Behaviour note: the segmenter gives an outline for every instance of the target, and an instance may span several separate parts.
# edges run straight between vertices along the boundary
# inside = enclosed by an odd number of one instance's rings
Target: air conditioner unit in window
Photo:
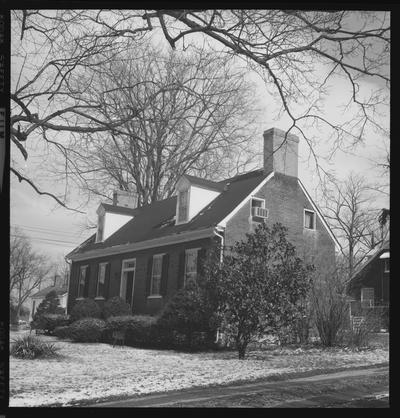
[[[252,207],[252,215],[253,217],[257,217],[267,219],[268,217],[268,209],[260,207]]]

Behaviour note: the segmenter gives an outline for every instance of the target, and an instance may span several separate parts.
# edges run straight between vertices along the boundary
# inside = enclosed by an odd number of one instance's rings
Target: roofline
[[[33,299],[45,297],[47,295],[41,295],[37,296],[37,294],[35,294],[29,297]],[[68,294],[68,288],[66,291],[57,295],[58,296],[62,296]],[[51,291],[50,289],[48,293],[52,292]],[[37,293],[39,293],[38,291]]]
[[[299,178],[297,178],[299,184],[304,193],[310,202],[312,206],[315,211],[331,237],[334,240],[336,248],[338,248],[343,254],[343,250],[339,242],[333,233],[331,229],[326,221],[323,216],[323,215],[309,194]]]
[[[139,242],[131,243],[109,247],[91,250],[84,253],[79,253],[72,255],[68,258],[73,261],[78,261],[102,257],[112,255],[136,251],[152,248],[168,245],[189,241],[205,238],[213,236],[214,227],[210,227],[210,228],[180,233],[174,235],[170,235]]]
[[[365,260],[365,262],[357,268],[357,269],[353,274],[350,279],[350,280],[354,280],[370,263],[374,261],[384,253],[391,251],[389,250],[381,247],[377,249],[376,249],[374,253],[372,255],[371,254],[369,259]]]
[[[245,205],[249,198],[250,198],[256,193],[273,177],[275,173],[271,172],[268,176],[259,183],[245,198],[224,218],[219,222],[218,221],[218,226],[226,227],[226,223]]]

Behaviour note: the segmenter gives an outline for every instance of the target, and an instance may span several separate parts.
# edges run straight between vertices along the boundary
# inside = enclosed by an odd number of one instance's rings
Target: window
[[[187,221],[188,215],[188,199],[189,191],[187,190],[185,191],[180,191],[178,195],[178,222],[183,222]]]
[[[308,210],[304,210],[304,228],[309,229],[315,229],[315,212]]]
[[[107,266],[108,263],[101,263],[99,264],[98,275],[97,289],[96,296],[99,297],[105,297],[105,282]]]
[[[80,271],[78,285],[78,293],[77,297],[80,298],[84,297],[84,293],[86,281],[87,271],[88,266],[86,265],[80,267]]]
[[[370,307],[374,306],[374,288],[370,288],[364,287],[366,288],[361,288],[361,303],[362,307]]]
[[[263,199],[256,198],[252,198],[251,203],[251,214],[253,218],[253,220],[257,221],[257,217],[259,222],[261,221],[261,222],[268,217],[268,209],[265,208],[265,200]]]
[[[128,303],[132,309],[133,301],[134,281],[135,277],[136,263],[136,259],[130,259],[128,260],[123,260],[122,265],[121,279],[120,292],[120,297]]]
[[[151,280],[150,295],[153,296],[159,296],[160,294],[160,290],[162,271],[163,254],[153,255],[152,273]]]
[[[390,271],[390,259],[388,258],[387,257],[384,261],[384,271],[385,273],[389,273]]]
[[[104,213],[98,216],[98,228],[97,233],[96,242],[101,242],[103,241],[104,231],[105,216]]]
[[[195,248],[197,249],[190,249],[185,251],[185,266],[184,285],[185,285],[191,280],[196,280],[197,276],[197,259],[199,248]]]

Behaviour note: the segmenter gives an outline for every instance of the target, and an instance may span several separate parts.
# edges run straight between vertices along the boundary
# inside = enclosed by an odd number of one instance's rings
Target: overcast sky
[[[95,219],[95,212],[100,202],[97,198],[93,199],[88,206],[84,208],[86,214],[79,214],[65,209],[57,205],[51,198],[44,196],[39,196],[26,182],[20,183],[11,174],[10,197],[10,218],[11,226],[18,226],[27,235],[31,238],[35,248],[55,259],[65,255],[93,233],[83,228],[88,218]],[[338,177],[343,178],[352,171],[360,173],[370,181],[374,183],[380,174],[374,166],[373,162],[384,152],[384,139],[371,131],[363,144],[348,152],[338,152],[329,162],[321,158],[320,163],[324,168],[335,172]],[[261,81],[254,75],[250,75],[258,85],[259,100],[264,112],[257,139],[261,153],[263,142],[263,131],[272,127],[287,129],[290,125],[287,119],[283,118],[274,121],[278,110],[273,106],[272,101]],[[309,149],[304,141],[299,142],[299,176],[313,198],[317,195],[319,185],[313,161],[308,159]],[[348,95],[349,85],[345,80],[337,78],[332,86],[330,98],[326,105],[326,114],[330,117],[341,117],[339,106],[343,97]],[[50,177],[41,181],[53,192],[62,191],[62,185],[55,183]],[[322,155],[327,154],[330,145],[325,138],[320,138],[317,151]],[[30,150],[30,156],[27,162],[28,173],[31,164],[34,170],[38,170],[35,161],[42,156],[35,154],[35,150]],[[378,207],[389,207],[388,198],[383,195],[376,203]],[[384,115],[381,121],[389,132],[389,115]],[[373,85],[365,82],[364,87],[368,89]],[[262,167],[262,160],[260,155],[259,163],[257,168]],[[40,174],[32,171],[30,175]]]

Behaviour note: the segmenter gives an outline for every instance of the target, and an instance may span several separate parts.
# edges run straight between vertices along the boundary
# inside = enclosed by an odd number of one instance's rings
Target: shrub
[[[125,331],[125,342],[127,345],[138,346],[148,346],[157,345],[157,340],[152,339],[154,333],[152,328],[155,326],[157,320],[155,317],[138,315],[136,316],[117,316],[108,318],[106,324],[105,340],[108,342],[112,342],[112,335],[113,331]]]
[[[71,311],[71,320],[76,321],[85,318],[101,318],[101,311],[97,303],[93,299],[87,298],[77,302],[74,306]]]
[[[382,314],[379,312],[367,312],[362,322],[357,326],[352,326],[345,332],[344,336],[344,340],[345,344],[351,347],[355,347],[360,348],[367,347],[370,345],[372,334],[380,329],[382,322]]]
[[[176,348],[181,348],[196,349],[199,341],[199,333],[201,333],[203,340],[200,347],[205,347],[207,341],[212,342],[216,331],[214,313],[204,299],[204,294],[201,288],[195,283],[191,283],[186,287],[177,292],[168,302],[164,308],[157,323],[157,329],[163,336],[163,341],[168,344],[172,344]]]
[[[62,339],[67,339],[71,338],[71,334],[70,327],[68,326],[59,326],[54,329],[53,334],[54,335],[59,338]]]
[[[46,294],[46,295],[42,302],[39,305],[36,311],[33,319],[35,320],[38,317],[44,314],[65,314],[65,309],[61,307],[60,308],[59,300],[58,296],[55,290],[53,290]]]
[[[107,300],[104,304],[104,305],[102,313],[104,318],[125,316],[131,315],[131,308],[129,304],[125,302],[122,298],[121,298],[117,296]]]
[[[46,358],[56,357],[58,349],[54,344],[45,343],[38,338],[33,336],[28,335],[17,339],[13,343],[11,348],[10,353],[13,357],[25,359]]]
[[[45,334],[49,334],[51,335],[54,331],[56,327],[64,326],[68,325],[69,321],[69,317],[65,315],[55,314],[43,314],[39,316],[35,316],[35,319],[31,323],[31,328],[36,329],[43,330]]]
[[[106,327],[106,323],[102,320],[97,318],[83,318],[71,324],[68,331],[71,339],[77,342],[97,342],[101,340],[104,331]]]

